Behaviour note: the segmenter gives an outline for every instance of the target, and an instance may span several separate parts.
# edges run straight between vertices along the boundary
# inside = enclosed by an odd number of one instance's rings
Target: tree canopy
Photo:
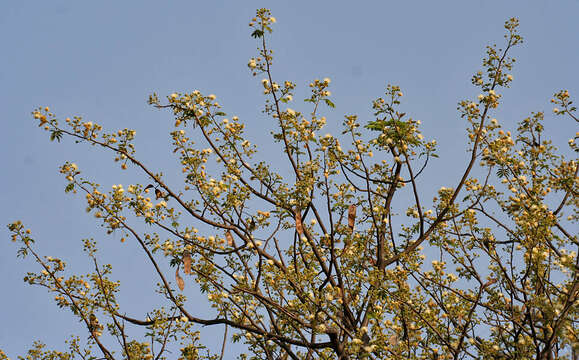
[[[554,144],[544,133],[544,113],[533,112],[509,132],[492,116],[503,100],[501,91],[512,83],[513,48],[522,43],[517,18],[506,20],[504,45],[487,47],[481,68],[470,80],[481,92],[477,98],[460,101],[457,108],[468,134],[470,155],[461,176],[425,199],[418,182],[432,170],[428,165],[436,154],[436,141],[427,139],[420,131],[421,122],[399,108],[404,95],[400,86],[388,85],[384,95],[372,101],[373,120],[360,121],[355,114],[344,115],[342,134],[324,134],[327,120],[324,111],[335,106],[331,98],[331,78],[312,80],[304,106],[294,99],[296,85],[290,80],[279,80],[273,70],[274,54],[267,44],[276,20],[267,9],[259,9],[249,24],[259,52],[247,62],[251,75],[259,77],[266,97],[263,113],[277,125],[272,135],[279,148],[280,163],[268,163],[260,158],[265,150],[245,137],[246,121],[227,114],[215,95],[196,91],[149,97],[149,105],[170,112],[175,126],[170,132],[174,155],[182,168],[183,184],[173,184],[139,157],[133,143],[136,131],[128,128],[107,133],[100,124],[77,117],[61,119],[44,106],[32,114],[52,140],[94,145],[113,155],[121,170],[133,169],[141,172],[144,182],[102,189],[97,181],[83,177],[81,166],[67,161],[59,170],[66,179],[65,192],[84,195],[88,212],[110,233],[139,244],[143,261],[150,264],[162,299],[145,314],[134,313],[116,300],[122,284],[114,280],[113,269],[99,258],[97,240],[82,240],[94,271],[81,275],[67,269],[66,260],[37,253],[32,232],[19,220],[8,225],[19,248],[17,256],[33,258],[40,267],[23,278],[27,283],[47,288],[59,308],[66,308],[86,326],[87,334],[73,334],[66,351],[46,350],[44,345],[36,342],[24,359],[226,359],[229,341],[246,343],[247,353],[234,355],[244,359],[578,359],[579,296],[577,218],[577,159],[564,156],[563,146],[577,154],[576,133],[567,144]],[[579,121],[568,90],[560,90],[551,101],[562,121]],[[223,348],[215,352],[198,340],[205,326],[217,326],[223,329]],[[199,313],[186,296],[200,291],[206,295],[214,314]],[[169,263],[175,273],[162,270]]]

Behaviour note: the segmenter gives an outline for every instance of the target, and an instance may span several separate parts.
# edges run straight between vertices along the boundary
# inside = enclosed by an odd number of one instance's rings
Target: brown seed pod
[[[179,272],[179,268],[177,268],[176,271],[175,276],[177,283],[178,286],[181,291],[183,291],[185,286],[185,284],[183,279],[180,275]]]
[[[349,206],[348,211],[348,225],[351,231],[353,231],[355,223],[356,215],[356,206],[352,204],[352,205]]]
[[[191,273],[191,265],[192,261],[191,259],[191,255],[189,251],[184,251],[183,254],[183,259],[184,273],[190,275]]]
[[[303,227],[301,214],[299,210],[297,211],[296,212],[295,219],[296,225],[296,229],[299,235],[302,236],[303,232]]]
[[[233,236],[229,230],[225,232],[225,234],[228,246],[232,247],[236,247]]]

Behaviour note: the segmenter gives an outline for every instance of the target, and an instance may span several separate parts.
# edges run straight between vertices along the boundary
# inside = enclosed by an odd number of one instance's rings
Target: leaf
[[[303,227],[301,214],[299,210],[296,213],[295,218],[296,226],[296,230],[301,237],[303,233]]]
[[[65,191],[67,193],[73,190],[74,188],[74,183],[70,183],[66,186]]]
[[[259,38],[263,37],[264,33],[262,30],[257,29],[250,35],[255,38]]]
[[[228,230],[225,235],[226,237],[228,246],[233,247],[235,247],[236,246],[234,240],[234,239],[230,231]]]
[[[191,259],[191,255],[189,251],[184,251],[183,253],[183,257],[184,273],[190,275],[191,273],[191,264],[192,260]]]
[[[352,204],[352,205],[349,206],[348,211],[348,225],[351,231],[353,231],[355,223],[356,215],[356,206]]]
[[[59,143],[60,142],[63,135],[63,134],[61,130],[52,130],[50,134],[50,140],[53,141],[56,139]]]
[[[219,111],[215,113],[215,116],[226,116],[226,113]]]
[[[501,167],[497,170],[496,175],[500,178],[501,178],[505,177],[509,175],[509,170],[510,169]]]
[[[176,270],[175,277],[179,288],[182,292],[184,290],[185,284],[183,279],[180,275],[179,273],[179,269],[178,266]]]
[[[327,106],[332,107],[330,108],[335,108],[335,104],[331,101],[328,99],[324,99],[325,102]]]
[[[377,121],[372,121],[365,125],[365,127],[371,130],[378,131],[382,131],[386,126],[387,125],[385,120],[375,120]]]

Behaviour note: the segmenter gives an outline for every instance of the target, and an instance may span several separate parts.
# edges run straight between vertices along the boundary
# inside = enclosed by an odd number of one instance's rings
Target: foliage
[[[60,170],[67,180],[66,191],[85,195],[88,210],[108,231],[140,244],[145,259],[153,264],[160,283],[159,292],[168,300],[139,318],[116,302],[121,283],[110,279],[112,267],[98,263],[96,241],[84,239],[84,248],[95,269],[91,274],[64,276],[65,261],[36,254],[31,233],[19,220],[9,225],[22,257],[32,256],[42,271],[25,275],[26,282],[48,288],[60,308],[67,308],[86,326],[89,337],[85,348],[74,337],[68,353],[45,352],[38,343],[25,359],[130,359],[165,358],[171,343],[181,343],[180,359],[217,359],[225,355],[212,352],[199,342],[198,326],[224,325],[224,350],[227,340],[246,343],[251,353],[238,355],[242,359],[539,359],[568,358],[578,350],[578,237],[568,229],[577,223],[577,159],[566,159],[544,134],[544,113],[538,112],[521,121],[515,132],[505,131],[492,114],[501,102],[500,90],[513,82],[511,49],[522,42],[516,18],[506,21],[505,49],[488,46],[482,69],[472,77],[472,83],[482,91],[476,100],[461,100],[457,110],[466,123],[470,145],[470,158],[454,187],[442,187],[433,198],[433,209],[427,209],[417,183],[431,158],[436,156],[436,140],[427,141],[418,129],[421,122],[398,110],[403,94],[398,86],[388,86],[385,95],[372,102],[375,119],[362,126],[355,115],[345,115],[343,136],[319,135],[326,123],[323,106],[333,107],[329,78],[312,81],[307,115],[284,106],[293,100],[295,83],[274,81],[272,70],[273,53],[266,45],[275,20],[267,9],[260,9],[250,24],[252,35],[259,43],[259,54],[247,64],[253,76],[264,75],[265,114],[278,124],[273,136],[282,150],[292,177],[259,160],[259,149],[244,137],[245,124],[236,116],[227,117],[215,96],[198,92],[170,94],[164,102],[154,93],[148,102],[157,108],[170,110],[176,121],[170,135],[183,173],[184,187],[173,187],[138,158],[132,142],[136,131],[128,129],[107,133],[98,124],[75,117],[62,123],[45,107],[33,112],[52,140],[70,138],[110,150],[123,170],[133,166],[148,178],[143,184],[116,185],[109,191],[101,190],[97,183],[82,177],[78,165],[66,162]],[[196,314],[186,301],[193,282],[207,297],[216,314],[208,319]],[[578,121],[567,90],[555,94],[555,113]],[[146,338],[133,338],[127,331],[130,326],[146,328]],[[161,270],[163,262],[175,267],[175,283]],[[406,202],[406,212],[396,213],[393,202]],[[195,224],[207,224],[212,231],[199,231]],[[567,145],[576,153],[576,135]],[[138,222],[148,223],[150,231],[141,231]]]

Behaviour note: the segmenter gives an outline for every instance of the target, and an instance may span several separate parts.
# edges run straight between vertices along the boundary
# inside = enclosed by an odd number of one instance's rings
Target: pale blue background
[[[0,212],[0,271],[2,278],[0,305],[0,346],[11,358],[22,355],[35,338],[63,350],[63,340],[80,327],[67,311],[58,310],[44,289],[27,287],[21,280],[27,269],[38,269],[30,260],[23,261],[15,259],[16,247],[9,240],[5,224],[19,218],[32,228],[39,252],[46,255],[60,254],[74,270],[91,271],[78,239],[93,236],[101,242],[103,258],[114,265],[114,277],[123,280],[121,301],[127,313],[140,318],[156,299],[149,291],[156,282],[149,266],[141,266],[143,257],[134,243],[119,244],[119,236],[107,237],[94,230],[95,220],[84,213],[83,196],[63,195],[64,181],[56,168],[66,160],[75,161],[86,174],[108,188],[113,184],[145,181],[133,171],[120,174],[110,155],[102,150],[65,141],[60,144],[50,144],[47,134],[39,129],[29,113],[36,107],[48,105],[60,118],[78,114],[112,129],[129,127],[137,130],[137,152],[154,170],[169,170],[168,179],[179,185],[174,158],[168,155],[171,117],[146,105],[147,94],[199,90],[207,94],[215,92],[226,111],[247,121],[249,135],[260,141],[267,121],[261,113],[263,101],[259,80],[251,77],[245,66],[257,47],[246,25],[257,7],[269,6],[278,20],[270,45],[276,52],[274,73],[278,80],[295,80],[302,94],[311,78],[331,77],[336,111],[329,113],[329,125],[341,123],[343,114],[356,113],[367,119],[371,100],[381,95],[387,82],[400,85],[405,93],[403,109],[415,118],[422,119],[425,137],[438,139],[441,158],[435,162],[423,184],[427,190],[455,184],[465,159],[464,124],[456,114],[457,101],[479,94],[468,79],[479,68],[487,43],[503,44],[503,22],[514,15],[520,18],[525,43],[512,53],[516,58],[513,88],[503,92],[505,104],[495,116],[508,130],[532,111],[546,111],[550,132],[556,144],[565,144],[576,130],[575,123],[551,116],[550,96],[566,87],[575,99],[579,98],[579,0],[536,1],[457,1],[211,1],[3,1],[0,5],[0,145],[4,169],[0,176],[3,202]],[[217,346],[220,327],[203,338],[212,347]],[[200,305],[197,315],[208,318],[213,316]],[[308,113],[308,108],[299,101],[290,106]],[[275,159],[281,154],[274,149],[266,158]],[[187,289],[192,298],[196,296],[191,283]],[[230,357],[240,348],[228,347]]]

